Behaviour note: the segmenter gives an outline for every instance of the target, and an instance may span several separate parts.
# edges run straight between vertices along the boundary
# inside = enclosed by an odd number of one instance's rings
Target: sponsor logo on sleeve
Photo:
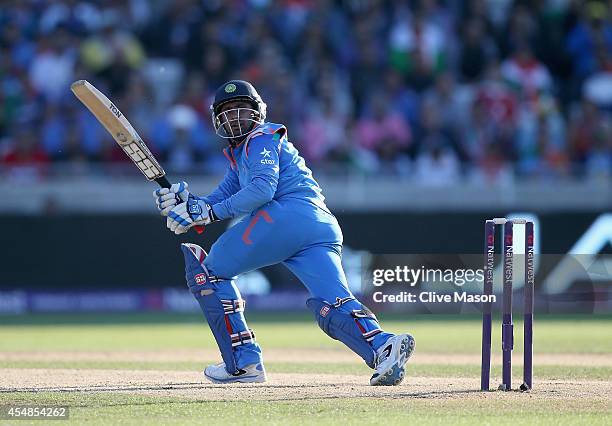
[[[271,157],[271,151],[268,150],[264,147],[263,151],[259,154],[262,155],[262,159],[260,161],[261,164],[266,164],[273,165],[276,163],[275,162]]]

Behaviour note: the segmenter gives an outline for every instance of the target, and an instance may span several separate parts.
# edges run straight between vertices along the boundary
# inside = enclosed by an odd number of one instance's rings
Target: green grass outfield
[[[71,422],[95,424],[149,424],[153,418],[161,423],[316,424],[327,422],[401,424],[507,424],[522,421],[534,424],[612,424],[611,397],[598,392],[586,393],[579,398],[563,392],[563,386],[559,385],[559,395],[550,392],[542,398],[538,397],[537,381],[573,380],[609,386],[612,381],[612,363],[581,362],[581,356],[597,359],[612,358],[612,316],[537,316],[535,324],[535,390],[529,394],[513,394],[469,392],[448,397],[416,396],[409,394],[411,377],[432,378],[466,378],[474,380],[474,391],[478,388],[479,362],[429,362],[410,365],[406,382],[402,387],[407,393],[377,398],[357,396],[335,398],[333,386],[326,397],[306,397],[302,399],[243,401],[197,401],[197,395],[188,398],[140,393],[113,392],[0,392],[0,404],[65,404],[71,407]],[[198,316],[146,314],[114,315],[40,315],[0,317],[0,373],[15,369],[66,369],[199,371],[209,360],[136,360],[132,357],[104,360],[65,360],[8,356],[15,353],[34,354],[45,352],[86,354],[94,352],[145,353],[197,350],[216,347],[207,327]],[[451,357],[462,355],[475,360],[480,353],[481,318],[421,315],[413,317],[382,316],[381,321],[388,331],[413,333],[417,341],[417,353]],[[252,315],[248,318],[263,348],[277,350],[340,349],[342,345],[326,337],[307,314]],[[363,375],[366,384],[371,371],[364,365],[354,362],[302,362],[297,356],[295,362],[281,361],[265,363],[270,375],[286,373]],[[518,321],[515,325],[515,359],[519,360],[522,349],[522,324]],[[500,325],[495,321],[493,338],[494,352],[500,352]],[[549,361],[538,366],[538,355],[551,357]],[[499,377],[500,367],[495,364],[492,374]],[[565,360],[557,365],[554,361],[556,355]],[[515,375],[521,375],[517,365]]]

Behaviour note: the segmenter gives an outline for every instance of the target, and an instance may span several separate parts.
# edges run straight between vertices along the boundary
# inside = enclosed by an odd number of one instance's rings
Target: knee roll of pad
[[[203,263],[207,255],[204,249],[195,244],[183,243],[181,246],[185,261],[186,280],[190,291],[197,297],[201,292],[206,293],[206,284],[213,284],[225,280],[224,278],[220,278],[209,273],[206,267]]]
[[[383,331],[377,326],[369,330],[362,324],[360,324],[359,319],[370,319],[376,321],[376,318],[372,312],[353,298],[339,299],[333,305],[320,298],[312,298],[307,300],[306,305],[314,314],[320,328],[328,335],[334,339],[342,342],[360,356],[361,356],[369,367],[374,368],[375,358],[375,352],[369,342],[378,334]],[[354,306],[359,308],[351,310],[349,306],[342,306],[349,303]]]

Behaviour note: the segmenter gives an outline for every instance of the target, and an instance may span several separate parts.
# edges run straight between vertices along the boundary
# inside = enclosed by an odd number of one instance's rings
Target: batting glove
[[[173,184],[170,188],[161,188],[154,191],[153,196],[155,199],[157,207],[162,216],[167,216],[170,211],[180,203],[188,200],[190,194],[188,190],[188,185],[185,181]]]
[[[196,225],[207,225],[218,220],[211,206],[204,201],[200,199],[190,196],[187,201],[179,204],[170,211],[167,216],[167,227],[173,232],[178,235],[186,232],[192,227]]]

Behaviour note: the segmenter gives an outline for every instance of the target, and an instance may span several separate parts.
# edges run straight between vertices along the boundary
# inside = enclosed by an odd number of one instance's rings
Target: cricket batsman
[[[185,260],[187,285],[199,304],[218,345],[223,362],[206,367],[204,377],[215,383],[264,382],[266,378],[261,347],[257,344],[253,330],[248,327],[244,314],[246,304],[234,282],[238,275],[266,266],[281,263],[296,275],[312,295],[306,303],[322,330],[332,338],[342,342],[358,355],[375,371],[370,380],[370,385],[398,385],[404,378],[404,367],[415,347],[415,341],[410,334],[393,335],[382,330],[375,315],[355,298],[349,289],[341,263],[342,233],[337,220],[326,206],[320,187],[296,149],[288,139],[286,126],[266,122],[266,105],[250,82],[232,79],[218,89],[211,107],[213,124],[217,135],[226,140],[228,145],[223,152],[229,163],[223,180],[213,192],[203,197],[190,194],[187,183],[181,182],[153,192],[160,215],[167,217],[167,227],[176,234],[186,233],[191,227],[239,217],[243,218],[223,234],[212,246],[209,254],[196,244],[181,244]]]

